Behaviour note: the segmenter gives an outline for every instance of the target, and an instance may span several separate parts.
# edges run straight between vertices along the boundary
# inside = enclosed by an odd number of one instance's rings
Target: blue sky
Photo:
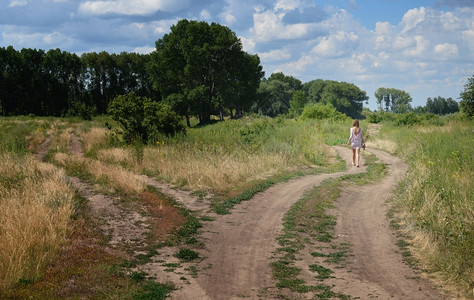
[[[468,78],[474,75],[474,0],[221,0],[0,0],[0,47],[12,46],[18,50],[23,48],[54,49],[77,53],[106,51],[110,53],[131,52],[148,53],[153,50],[155,41],[170,31],[169,28],[181,19],[215,22],[227,26],[240,37],[245,51],[253,54],[258,54],[267,77],[274,72],[282,72],[300,79],[303,83],[317,78],[350,82],[360,87],[370,97],[368,107],[376,110],[375,90],[381,86],[406,90],[413,98],[413,106],[425,105],[428,97],[450,97],[458,101]]]

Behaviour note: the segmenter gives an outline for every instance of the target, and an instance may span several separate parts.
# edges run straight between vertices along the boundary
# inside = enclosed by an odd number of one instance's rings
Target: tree
[[[321,103],[325,104],[329,104],[340,112],[354,118],[359,118],[362,112],[363,102],[369,99],[365,91],[360,90],[360,88],[351,83],[328,80],[317,79],[303,84],[303,89],[307,94],[307,104]]]
[[[289,117],[296,117],[301,115],[305,106],[307,102],[307,97],[305,91],[301,90],[294,92],[292,99],[290,101]]]
[[[459,107],[458,103],[451,98],[446,99],[442,97],[437,97],[433,98],[428,98],[426,104],[426,109],[425,107],[426,112],[432,113],[434,114],[443,115],[456,112],[459,111]]]
[[[22,55],[11,46],[5,48],[0,48],[0,68],[2,75],[0,83],[0,97],[2,108],[2,114],[6,116],[11,115],[16,115],[21,113],[21,111],[23,100],[23,88],[21,84]]]
[[[252,55],[245,53],[240,59],[235,61],[235,73],[233,81],[228,85],[227,94],[222,96],[224,99],[228,99],[228,104],[230,111],[231,118],[239,118],[243,117],[243,110],[249,111],[251,106],[256,100],[257,91],[264,74],[258,55]],[[235,114],[232,113],[234,107],[235,111]]]
[[[412,100],[411,96],[405,91],[392,88],[387,88],[381,87],[376,90],[375,95],[379,109],[396,113],[404,113],[408,112],[412,110],[410,103]]]
[[[150,98],[137,96],[134,92],[124,95],[120,95],[112,100],[108,107],[108,112],[112,117],[123,128],[123,137],[126,143],[130,144],[137,140],[146,143],[151,140],[156,139],[160,134],[171,136],[181,132],[185,132],[185,127],[181,124],[181,120],[171,109],[171,107],[161,102],[152,101]]]
[[[275,117],[279,115],[288,113],[290,106],[290,101],[296,91],[301,90],[302,86],[301,81],[291,76],[287,76],[280,72],[272,74],[268,79],[261,82],[258,92],[258,98],[256,103],[254,103],[251,111],[272,117]]]
[[[353,118],[359,118],[362,112],[363,102],[368,100],[369,98],[364,91],[360,90],[358,87],[351,83],[343,82],[331,81],[327,81],[325,85],[321,94],[321,103],[330,104],[334,107],[339,111]]]
[[[460,108],[463,113],[470,117],[474,117],[474,75],[468,79],[468,83],[464,86],[464,91],[460,93],[460,98],[462,99],[460,102]]]
[[[231,91],[238,91],[247,94],[253,90],[260,80],[261,67],[255,67],[255,62],[260,63],[254,58],[248,57],[242,50],[241,42],[229,28],[215,23],[181,20],[175,25],[171,27],[171,32],[156,42],[156,50],[152,55],[149,70],[155,88],[160,91],[166,102],[168,98],[173,101],[173,109],[177,109],[178,113],[184,116],[197,115],[201,123],[206,123],[210,121],[211,113],[218,112],[223,119],[224,110],[229,109],[237,102],[231,100],[227,97]],[[253,76],[249,76],[248,71],[257,73]],[[248,69],[242,70],[243,65]],[[181,97],[174,96],[170,95],[181,95]]]
[[[326,86],[327,81],[326,81],[322,79],[317,79],[308,82],[303,85],[303,90],[306,92],[307,96],[307,102],[310,103],[317,103],[321,101],[321,96],[325,86]]]

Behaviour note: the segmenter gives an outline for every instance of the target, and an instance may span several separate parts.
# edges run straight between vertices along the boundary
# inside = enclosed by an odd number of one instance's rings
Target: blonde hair
[[[359,127],[359,122],[357,119],[353,121],[353,126],[355,127]]]

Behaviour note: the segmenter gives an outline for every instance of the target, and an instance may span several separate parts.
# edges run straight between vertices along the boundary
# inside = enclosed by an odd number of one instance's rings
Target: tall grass
[[[472,121],[462,122],[453,121],[441,126],[424,125],[407,128],[385,126],[381,133],[381,139],[392,141],[391,146],[396,145],[396,153],[405,158],[409,163],[409,170],[399,189],[399,193],[396,202],[405,223],[410,230],[414,245],[425,268],[441,274],[443,279],[469,295],[474,297],[474,184],[474,137],[473,133],[474,125]]]
[[[277,174],[294,170],[303,166],[326,166],[331,153],[328,147],[324,145],[323,137],[311,122],[297,122],[293,120],[251,119],[242,119],[223,122],[199,128],[190,128],[186,137],[156,141],[155,145],[145,147],[141,169],[145,172],[155,174],[171,182],[192,189],[212,190],[219,192],[225,192],[232,188],[244,185],[250,181],[264,179]]]
[[[0,152],[0,208],[0,289],[8,288],[22,279],[34,279],[39,276],[42,267],[53,259],[65,241],[69,226],[70,217],[73,212],[73,203],[74,191],[67,182],[64,172],[49,164],[39,162],[30,155],[21,156],[6,152]]]
[[[262,180],[278,174],[290,172],[307,166],[326,167],[335,164],[333,151],[324,144],[327,136],[336,139],[332,131],[339,132],[328,124],[317,124],[311,121],[300,121],[280,119],[261,118],[255,119],[247,118],[216,123],[211,125],[191,128],[187,131],[187,135],[170,138],[160,138],[145,146],[117,146],[117,141],[113,133],[104,128],[99,128],[92,126],[82,126],[78,132],[83,143],[86,157],[99,161],[104,166],[114,166],[137,173],[144,173],[153,175],[182,187],[195,190],[209,190],[219,193],[225,193],[237,187],[241,188],[250,182]],[[74,165],[77,158],[67,158],[63,155],[57,155],[55,160],[65,165]],[[97,171],[92,164],[83,162],[79,165],[91,174]]]
[[[69,226],[70,217],[73,213],[73,202],[74,192],[69,184],[63,171],[49,164],[40,162],[28,152],[33,151],[43,142],[52,128],[58,126],[55,121],[48,119],[14,118],[0,118],[0,267],[0,289],[8,288],[23,279],[31,280],[40,276],[42,266],[54,259],[65,240]]]

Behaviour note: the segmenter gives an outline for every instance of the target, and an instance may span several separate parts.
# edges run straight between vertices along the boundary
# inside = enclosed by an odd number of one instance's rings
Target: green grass
[[[396,153],[409,163],[409,169],[404,180],[399,184],[397,196],[394,200],[399,223],[404,224],[403,228],[411,228],[409,235],[422,242],[413,245],[417,251],[417,255],[423,268],[442,275],[441,281],[448,281],[464,294],[474,296],[474,221],[474,203],[473,199],[474,191],[474,134],[474,121],[442,121],[443,126],[431,125],[421,125],[408,128],[400,128],[385,126],[380,133],[380,138],[393,140],[397,146]]]

